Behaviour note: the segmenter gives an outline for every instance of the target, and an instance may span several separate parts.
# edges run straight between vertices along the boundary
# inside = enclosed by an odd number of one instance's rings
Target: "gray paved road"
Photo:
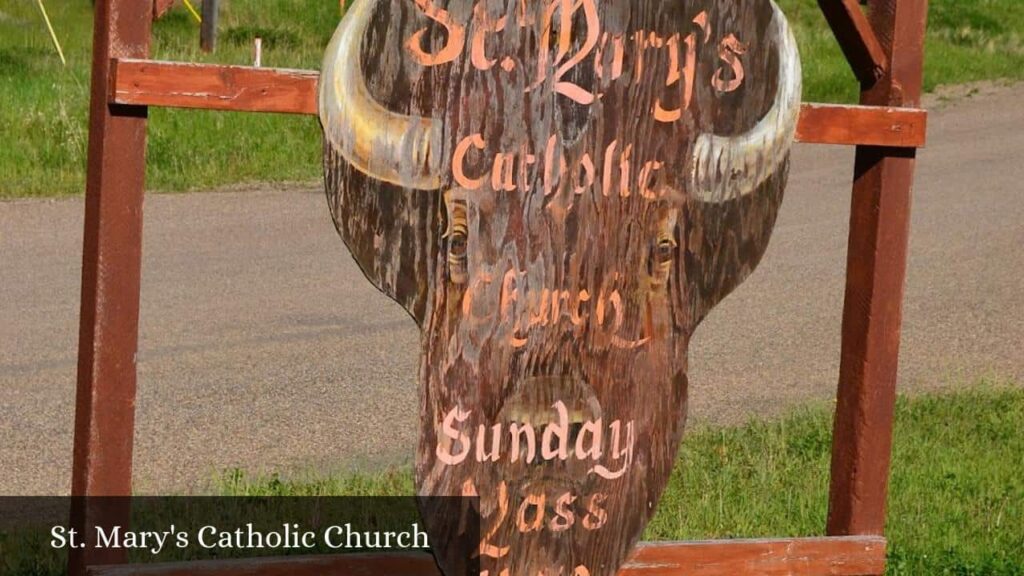
[[[197,490],[220,470],[236,466],[255,471],[286,471],[294,474],[408,461],[415,441],[417,334],[404,314],[366,284],[335,235],[319,190],[312,188],[147,197],[135,484],[144,492]],[[1024,179],[1024,86],[996,90],[936,111],[932,119],[931,146],[922,154],[915,204],[900,386],[904,391],[962,384],[984,375],[1022,381],[1024,371]],[[736,422],[755,415],[770,415],[805,400],[830,398],[836,382],[852,152],[845,148],[798,147],[788,195],[771,248],[758,273],[711,315],[697,336],[691,362],[693,414],[699,422]],[[82,204],[81,200],[0,202],[0,494],[58,494],[68,492],[78,309]]]

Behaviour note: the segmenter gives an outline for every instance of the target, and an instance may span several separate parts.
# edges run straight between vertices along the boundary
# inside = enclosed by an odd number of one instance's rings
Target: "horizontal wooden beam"
[[[849,576],[881,575],[885,572],[886,541],[883,537],[825,538],[733,540],[694,542],[645,543],[639,546],[631,559],[620,572],[620,576]]]
[[[866,86],[872,85],[883,76],[888,66],[888,58],[868,19],[860,7],[858,0],[818,0],[819,5],[832,29],[841,48],[859,81]]]
[[[317,115],[318,73],[311,71],[179,63],[144,60],[117,59],[113,63],[109,102],[122,105],[153,106],[232,111],[302,114]],[[797,134],[798,141],[819,144],[862,145],[896,147],[923,147],[926,139],[927,114],[924,110],[876,107],[808,104],[803,107]]]
[[[882,575],[885,567],[886,541],[882,536],[755,540],[735,540],[700,542],[642,544],[620,572],[620,576],[843,576],[865,576]],[[215,574],[219,576],[308,576],[327,574],[386,574],[390,576],[440,576],[433,559],[427,554],[407,553],[403,554],[353,555],[210,561],[183,563],[93,567],[87,572],[91,576],[181,576],[199,574]]]
[[[315,71],[183,63],[128,59],[115,59],[112,64],[110,94],[110,102],[116,104],[252,112],[302,114],[317,115],[317,87],[319,74]]]
[[[844,105],[804,104],[797,129],[797,140],[804,143],[858,145],[909,148],[923,148],[926,143],[928,113],[923,109]]]

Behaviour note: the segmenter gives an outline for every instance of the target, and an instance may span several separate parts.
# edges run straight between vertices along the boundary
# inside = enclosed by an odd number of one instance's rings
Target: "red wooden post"
[[[857,151],[850,232],[840,374],[832,458],[832,479],[827,529],[830,535],[880,534],[884,531],[903,297],[910,219],[911,192],[916,150],[862,146]],[[922,83],[923,45],[928,0],[870,0],[870,20],[890,59],[887,73],[875,85],[863,87],[861,104],[912,107],[919,104]]]
[[[172,7],[174,3],[174,0],[155,0],[153,7],[153,17],[155,21],[160,18],[168,12]]]
[[[873,84],[884,74],[887,62],[886,52],[861,8],[859,0],[818,0],[819,5],[835,35],[840,46],[858,79],[863,84]]]
[[[101,0],[95,4],[93,64],[83,258],[79,353],[72,490],[73,496],[125,496],[131,493],[132,448],[133,443],[141,253],[142,206],[145,166],[146,108],[109,105],[107,97],[112,58],[148,56],[153,5],[149,0]],[[70,571],[72,575],[83,574],[85,565],[122,561],[122,553],[84,549],[72,552]],[[85,528],[99,521],[98,512],[77,499],[72,511],[72,524],[83,534]]]

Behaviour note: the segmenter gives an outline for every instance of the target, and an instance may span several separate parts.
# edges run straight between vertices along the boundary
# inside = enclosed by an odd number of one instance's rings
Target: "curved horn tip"
[[[361,62],[362,42],[382,0],[362,0],[353,4],[342,19],[327,49],[322,70],[319,99],[319,115],[327,141],[350,165],[372,178],[410,189],[435,190],[441,188],[441,170],[438,155],[431,152],[441,147],[442,124],[435,119],[404,115],[390,111],[373,99],[367,86]]]
[[[712,203],[727,202],[754,192],[776,171],[786,157],[795,137],[802,95],[802,68],[796,40],[783,12],[773,0],[769,0],[773,10],[772,31],[778,54],[778,75],[776,92],[772,107],[751,130],[743,134],[725,137],[712,134],[702,134],[695,143],[690,184],[690,195],[700,201]]]

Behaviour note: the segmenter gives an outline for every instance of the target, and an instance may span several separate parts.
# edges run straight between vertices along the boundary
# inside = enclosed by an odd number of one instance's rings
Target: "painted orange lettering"
[[[517,516],[517,526],[520,533],[528,533],[541,530],[543,526],[544,514],[546,507],[546,496],[542,493],[540,494],[532,494],[525,499],[519,508]],[[528,512],[532,507],[534,511],[533,519],[529,521],[527,519]]]
[[[681,77],[679,50],[679,34],[674,34],[667,42],[670,60],[669,65],[669,71],[665,86],[670,87],[677,83]],[[660,98],[655,101],[653,114],[656,121],[667,123],[671,123],[679,120],[682,116],[682,107],[674,109],[665,109]]]
[[[418,63],[424,66],[435,66],[451,62],[457,59],[464,47],[466,35],[464,27],[454,22],[448,11],[437,7],[432,0],[414,0],[415,3],[426,16],[444,27],[447,32],[447,41],[444,47],[436,53],[432,54],[427,52],[423,49],[424,37],[428,28],[420,29],[410,37],[406,45],[407,50]]]
[[[489,59],[486,55],[486,39],[488,34],[499,32],[505,29],[507,21],[507,16],[503,16],[497,19],[493,19],[488,15],[485,3],[479,3],[474,10],[474,32],[471,44],[471,61],[474,67],[482,71],[490,70],[496,63],[498,59]]]
[[[516,189],[513,176],[514,172],[514,163],[515,159],[512,154],[500,153],[495,155],[491,180],[492,190],[497,191],[512,191]]]
[[[582,522],[583,526],[588,530],[595,531],[603,527],[607,522],[608,518],[607,511],[602,508],[601,504],[607,500],[607,495],[599,493],[593,495],[589,501],[588,506],[588,514],[584,518]]]
[[[720,92],[726,93],[734,91],[739,88],[745,77],[745,73],[743,65],[739,57],[747,52],[748,47],[742,43],[733,34],[729,34],[726,38],[722,40],[720,47],[720,59],[731,69],[732,75],[732,79],[728,80],[723,80],[722,75],[724,69],[717,70],[712,81],[714,88]]]
[[[478,190],[484,185],[485,177],[475,178],[471,178],[466,175],[465,168],[465,160],[470,148],[474,147],[480,150],[484,150],[486,146],[481,134],[474,134],[463,139],[457,146],[454,152],[452,166],[455,181],[462,187],[468,190]]]
[[[559,45],[559,60],[566,55],[571,45],[572,37],[572,23],[573,15],[582,7],[586,18],[587,36],[579,52],[559,67],[554,76],[554,91],[567,97],[578,103],[585,105],[592,104],[596,98],[594,94],[573,83],[561,80],[567,73],[589,56],[597,45],[600,37],[600,21],[595,0],[563,0],[561,18],[562,16]],[[571,3],[571,9],[567,9]]]
[[[570,493],[566,493],[557,499],[555,510],[555,517],[550,521],[549,526],[550,530],[554,533],[562,532],[571,528],[575,523],[575,515],[571,508],[572,503],[578,498]]]
[[[496,559],[506,556],[510,550],[510,546],[500,547],[490,542],[492,540],[508,516],[509,510],[509,501],[507,483],[503,481],[499,484],[498,491],[498,516],[490,529],[481,540],[479,553],[483,556]]]

